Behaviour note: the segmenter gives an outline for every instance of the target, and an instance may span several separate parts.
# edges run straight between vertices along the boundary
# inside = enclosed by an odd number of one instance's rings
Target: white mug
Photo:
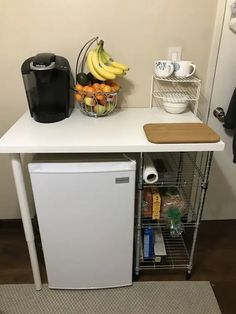
[[[154,68],[155,74],[157,77],[164,77],[162,78],[169,77],[174,71],[174,65],[171,61],[167,60],[155,60],[154,64]]]
[[[194,64],[190,61],[176,61],[174,65],[174,73],[176,77],[183,78],[189,77],[193,75],[195,73],[196,69],[196,65]]]

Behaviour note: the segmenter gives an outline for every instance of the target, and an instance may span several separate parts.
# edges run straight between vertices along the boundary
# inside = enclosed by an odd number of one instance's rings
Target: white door
[[[236,34],[229,29],[229,23],[231,14],[230,5],[234,0],[227,0],[222,34],[219,51],[212,96],[210,107],[210,114],[208,123],[221,137],[221,138],[225,143],[225,151],[214,153],[213,165],[211,171],[209,188],[207,194],[204,214],[202,219],[236,219],[236,164],[232,162],[233,157],[232,148],[233,132],[223,128],[223,124],[214,117],[213,110],[217,107],[222,107],[226,114],[233,91],[236,87]]]

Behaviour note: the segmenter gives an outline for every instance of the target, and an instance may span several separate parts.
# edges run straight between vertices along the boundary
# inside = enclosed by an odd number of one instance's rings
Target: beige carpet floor
[[[216,314],[221,313],[213,291],[209,282],[204,282],[182,281],[180,282],[135,282],[132,286],[112,289],[90,290],[49,290],[46,284],[41,291],[35,291],[34,286],[29,284],[19,285],[0,285],[0,313],[3,314],[48,314],[63,314],[73,314],[77,313],[86,314],[142,314],[146,313],[151,314],[193,314]]]

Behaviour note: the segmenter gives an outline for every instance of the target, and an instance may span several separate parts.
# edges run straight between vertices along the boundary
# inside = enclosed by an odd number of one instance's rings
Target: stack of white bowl
[[[163,106],[164,108],[168,113],[177,114],[184,112],[187,108],[188,104],[188,96],[184,93],[180,93],[180,92],[178,93],[166,93],[163,97]]]

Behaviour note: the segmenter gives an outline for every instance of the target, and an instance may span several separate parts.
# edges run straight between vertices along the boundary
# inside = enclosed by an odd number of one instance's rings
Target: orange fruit
[[[83,86],[79,84],[76,84],[75,86],[75,90],[79,92],[82,92],[83,90]]]
[[[101,94],[97,94],[96,97],[99,101],[106,99],[105,98],[105,96]]]
[[[83,87],[83,91],[86,92],[87,90],[90,86],[91,85],[86,85],[84,86]]]
[[[95,90],[92,86],[89,86],[86,90],[86,94],[89,95],[90,95],[94,94]]]
[[[92,85],[95,90],[98,91],[100,88],[100,84],[99,83],[95,83]]]
[[[103,90],[103,88],[107,85],[105,83],[101,83],[100,85],[100,89]]]
[[[83,99],[82,95],[78,93],[75,94],[75,99],[79,102],[81,102]]]
[[[108,93],[112,91],[112,90],[111,86],[107,85],[105,85],[102,89],[103,92]]]
[[[111,86],[112,91],[114,92],[118,92],[120,88],[121,87],[117,84],[113,82]]]

